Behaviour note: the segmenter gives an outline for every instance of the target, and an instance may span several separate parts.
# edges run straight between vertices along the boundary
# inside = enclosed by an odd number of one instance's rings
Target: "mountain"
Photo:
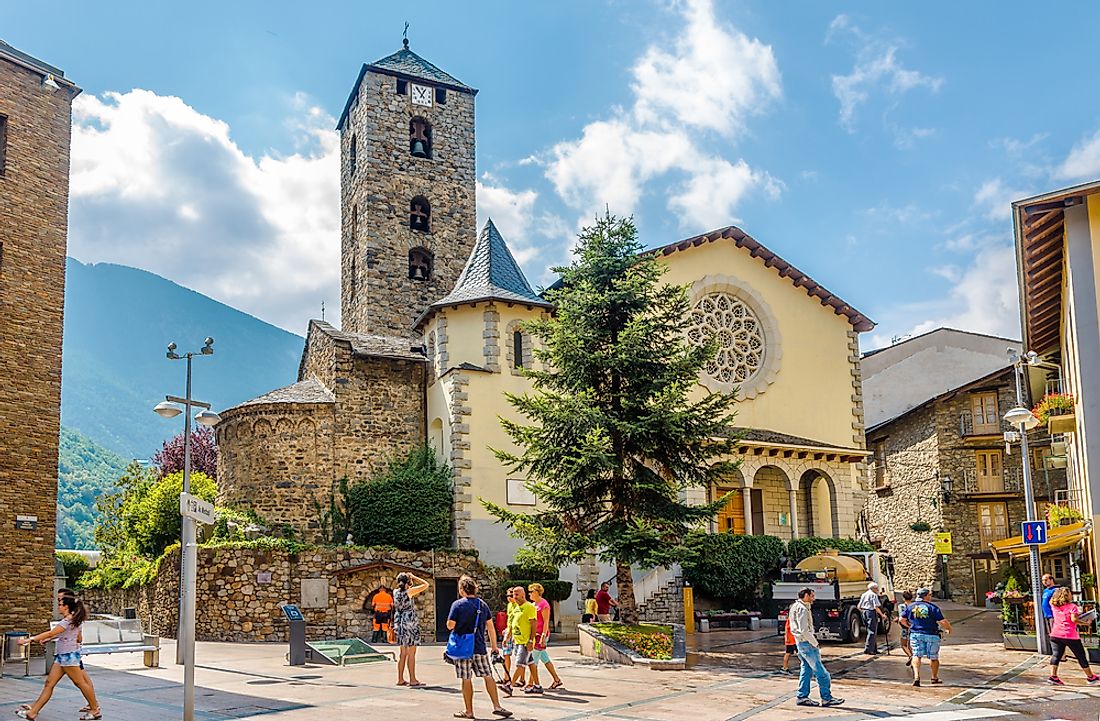
[[[92,531],[96,521],[95,502],[98,497],[114,490],[115,480],[120,477],[129,462],[125,458],[98,445],[75,430],[62,426],[60,440],[58,497],[57,548],[72,549],[94,549]]]
[[[183,431],[182,417],[166,421],[153,413],[152,408],[168,394],[182,396],[185,391],[185,361],[169,361],[165,355],[168,342],[178,343],[178,352],[199,351],[206,336],[214,337],[215,354],[193,360],[192,397],[211,403],[216,411],[296,381],[304,339],[154,274],[134,268],[111,264],[85,264],[69,257],[67,267],[62,386],[62,425],[126,459],[149,459],[165,440]]]

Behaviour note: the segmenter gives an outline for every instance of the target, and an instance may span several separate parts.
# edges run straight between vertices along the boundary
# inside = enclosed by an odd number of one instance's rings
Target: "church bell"
[[[428,157],[423,141],[418,139],[413,142],[411,153],[412,157],[424,158]]]

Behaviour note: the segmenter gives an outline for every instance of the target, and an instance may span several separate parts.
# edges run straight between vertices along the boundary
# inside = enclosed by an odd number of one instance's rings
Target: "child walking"
[[[789,666],[792,657],[797,656],[797,649],[796,640],[791,632],[789,613],[785,623],[785,631],[784,638],[785,650],[782,664],[781,673],[788,675],[794,675]]]
[[[56,639],[54,662],[41,693],[36,701],[28,707],[21,707],[14,713],[21,718],[33,720],[37,718],[43,707],[48,703],[56,686],[63,676],[68,676],[81,692],[87,701],[89,710],[80,715],[81,721],[99,721],[102,716],[92,683],[81,670],[80,645],[78,639],[81,624],[87,617],[87,611],[82,601],[70,596],[63,596],[58,602],[59,610],[63,617],[59,624],[51,630],[19,640],[20,645],[27,645],[33,642],[43,643]]]

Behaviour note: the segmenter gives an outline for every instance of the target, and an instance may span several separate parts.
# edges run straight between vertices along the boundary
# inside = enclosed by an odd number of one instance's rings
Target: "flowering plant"
[[[1054,393],[1048,393],[1040,401],[1031,411],[1039,420],[1043,424],[1047,423],[1051,416],[1055,416],[1069,414],[1073,413],[1075,402],[1073,396],[1068,394]]]
[[[645,658],[663,660],[672,659],[673,645],[672,638],[666,633],[629,633],[624,635],[619,639],[627,646]]]

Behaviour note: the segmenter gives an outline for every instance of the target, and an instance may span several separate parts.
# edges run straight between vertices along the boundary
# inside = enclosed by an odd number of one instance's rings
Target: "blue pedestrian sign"
[[[1024,545],[1041,545],[1047,542],[1047,521],[1027,521],[1022,523],[1022,534]]]

